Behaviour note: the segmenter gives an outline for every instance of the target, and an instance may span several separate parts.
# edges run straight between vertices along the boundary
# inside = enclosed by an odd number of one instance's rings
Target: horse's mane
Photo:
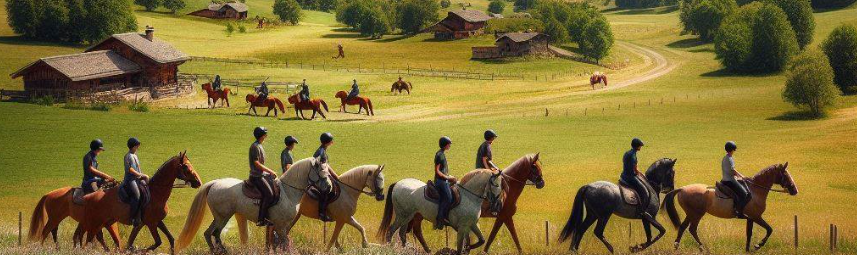
[[[515,161],[510,165],[506,168],[502,170],[502,172],[507,173],[511,172],[513,169],[517,169],[523,164],[530,164],[533,160],[533,156],[534,158],[535,154],[528,154],[524,156]],[[506,171],[508,170],[509,172]]]
[[[756,179],[762,176],[764,176],[768,174],[772,171],[780,169],[782,166],[782,164],[773,164],[761,170],[754,175],[752,179]]]
[[[460,181],[462,185],[463,184],[466,184],[469,180],[473,178],[479,174],[487,172],[493,173],[493,171],[488,169],[476,169],[474,170],[469,172],[462,177]]]
[[[374,169],[378,169],[379,166],[375,165],[363,165],[351,169],[347,171],[340,175],[339,174],[339,179],[344,182],[358,181],[357,180],[357,179],[363,176],[367,171],[371,171]]]
[[[152,176],[150,182],[155,182],[156,177],[158,177],[162,170],[169,164],[170,164],[179,159],[179,156],[174,156],[161,164],[163,165],[159,166],[155,173]]]

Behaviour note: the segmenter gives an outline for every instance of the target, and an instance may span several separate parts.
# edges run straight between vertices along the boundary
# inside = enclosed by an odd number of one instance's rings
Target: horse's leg
[[[679,248],[680,242],[684,232],[685,232],[690,223],[689,217],[687,217],[681,224],[678,229],[677,237],[674,243],[674,248],[677,249]]]
[[[148,251],[153,251],[159,247],[162,243],[160,236],[160,235],[157,230],[157,226],[155,225],[147,225],[147,227],[154,241],[154,242],[151,246],[146,249]]]
[[[486,244],[483,250],[486,253],[488,253],[490,246],[493,242],[496,237],[497,233],[498,233],[500,228],[503,224],[503,220],[502,222],[499,218],[497,219],[496,219],[490,233],[489,234]]]
[[[268,117],[272,109],[274,109],[276,108],[268,107],[266,112],[265,117]]]
[[[647,236],[647,242],[640,247],[640,251],[647,248],[658,241],[658,240],[662,238],[666,231],[666,230],[655,218],[648,214],[645,214],[644,228],[645,228]],[[654,226],[659,232],[657,236],[652,241],[651,234],[651,230],[650,226]]]
[[[57,237],[58,228],[55,228],[50,231],[54,241],[57,249],[59,249],[59,245]]]
[[[126,249],[130,251],[136,250],[135,249],[133,245],[137,236],[142,228],[144,226],[141,224],[133,227],[129,236],[128,242],[126,246]]]
[[[228,217],[223,217],[215,216],[215,218],[210,225],[208,229],[204,232],[204,236],[207,243],[212,253],[217,253],[221,248],[225,252],[225,248],[222,244],[220,237],[221,231],[228,221]]]
[[[474,235],[475,234],[478,240],[477,242],[471,245],[470,245],[468,241],[468,250],[477,248],[483,245],[485,242],[484,236],[479,228],[478,224],[475,224],[470,228]]]
[[[82,227],[80,223],[77,224],[79,225],[77,225],[73,235],[73,247],[83,247],[83,232]]]
[[[701,220],[701,216],[698,216],[698,218],[692,219],[689,227],[689,231],[692,236],[697,243],[698,243],[700,251],[702,251],[704,246],[700,240],[697,232],[700,220]]]
[[[506,226],[509,231],[514,243],[515,243],[518,253],[522,253],[522,249],[520,243],[514,223],[513,219],[510,217],[505,223]]]
[[[163,232],[167,239],[170,245],[170,254],[174,254],[174,247],[175,249],[174,242],[174,237],[173,237],[163,221],[159,221],[157,227]]]
[[[607,223],[610,217],[610,215],[606,215],[608,216],[603,216],[599,218],[596,224],[594,231],[595,236],[607,247],[608,251],[612,254],[614,250],[612,246],[606,239],[604,235],[604,231]]]
[[[325,248],[325,252],[329,251],[331,247],[335,244],[337,240],[341,230],[345,223],[337,221],[335,224],[333,232],[330,240],[326,246]]]
[[[415,237],[420,244],[423,248],[426,253],[431,253],[431,251],[427,244],[423,235],[422,228],[421,229],[422,223],[421,225],[422,221],[421,219],[418,221],[414,221],[414,223],[410,226],[412,226],[412,230]]]
[[[118,231],[118,223],[114,222],[107,227],[106,228],[111,237],[111,238],[114,242],[115,246],[117,250],[121,251],[122,247],[120,243]]]
[[[749,219],[747,219],[746,222],[746,238],[745,251],[749,252],[750,250],[750,244],[752,241],[753,221]]]
[[[361,236],[361,242],[362,248],[368,248],[369,243],[366,237],[365,230],[365,229],[352,215],[349,222],[345,222],[348,224],[352,226],[358,230]]]
[[[457,230],[456,247],[457,254],[467,254],[467,249],[466,245],[467,245],[465,242],[469,235],[470,231],[466,231],[470,228],[463,228]]]
[[[597,218],[593,213],[587,212],[585,218],[580,226],[574,231],[573,240],[571,244],[571,251],[577,251],[578,250],[584,234],[592,224],[596,222]]]
[[[763,219],[762,220],[761,216],[758,218],[753,220],[753,221],[761,226],[766,230],[766,234],[762,241],[753,248],[756,250],[758,250],[765,245],[768,240],[768,239],[772,234],[773,230],[771,226]]]

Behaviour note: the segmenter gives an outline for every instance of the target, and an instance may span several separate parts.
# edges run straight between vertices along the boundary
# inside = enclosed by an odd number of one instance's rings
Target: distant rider
[[[631,143],[632,149],[626,152],[623,157],[623,170],[620,179],[634,189],[638,195],[639,203],[637,213],[641,215],[646,213],[644,209],[649,205],[649,196],[648,191],[642,179],[642,174],[638,168],[637,152],[641,150],[644,145],[643,141],[638,138],[634,138]]]
[[[113,178],[107,174],[98,170],[97,156],[105,150],[102,142],[100,139],[96,139],[90,142],[90,150],[83,158],[83,177],[81,186],[85,194],[92,193],[107,182],[114,182]]]
[[[356,80],[357,79],[353,80],[353,85],[352,83],[351,89],[346,99],[346,101],[348,101],[352,99],[357,97],[359,94],[359,87]]]
[[[305,79],[303,79],[303,81],[301,85],[300,86],[301,90],[299,93],[298,100],[299,102],[308,101],[310,100],[310,91]]]
[[[145,205],[147,198],[143,195],[148,194],[148,188],[147,183],[151,177],[143,173],[139,159],[136,153],[141,145],[141,143],[137,138],[131,137],[127,142],[127,146],[129,150],[124,157],[124,170],[123,186],[131,201],[130,205],[131,209],[131,213],[132,225],[137,226],[141,222]]]
[[[494,171],[499,171],[499,169],[493,162],[492,142],[499,136],[492,130],[485,130],[484,137],[485,141],[481,144],[477,151],[475,169],[490,169]]]
[[[723,157],[721,165],[722,171],[722,177],[721,182],[732,190],[736,196],[734,200],[734,212],[737,218],[743,219],[747,217],[743,212],[746,205],[749,202],[751,195],[747,188],[742,184],[738,182],[738,179],[744,180],[747,178],[735,169],[735,163],[733,155],[737,148],[736,142],[730,141],[725,144],[726,155]]]
[[[268,210],[271,205],[273,195],[273,189],[265,179],[267,175],[276,178],[277,174],[275,172],[264,165],[265,161],[265,152],[262,144],[267,137],[268,130],[263,127],[256,127],[254,130],[254,136],[257,140],[249,147],[249,160],[250,172],[248,180],[259,190],[261,195],[257,226],[272,226],[273,224],[268,218]]]
[[[323,133],[320,137],[320,141],[321,145],[314,154],[313,157],[317,158],[320,162],[325,164],[329,164],[329,159],[328,155],[327,150],[333,143],[333,137],[331,133]],[[327,222],[332,221],[332,218],[327,215],[327,211],[328,201],[330,197],[332,190],[325,190],[319,189],[320,193],[319,200],[319,218],[323,221]],[[334,181],[338,181],[338,175],[328,166],[327,170],[332,182]]]
[[[267,98],[269,94],[269,90],[267,85],[266,82],[263,81],[260,86],[257,90],[258,96],[258,102],[264,103]]]
[[[291,167],[294,162],[294,158],[292,152],[295,146],[298,142],[298,140],[291,136],[287,136],[284,140],[286,147],[281,154],[282,172],[285,173]]]
[[[212,89],[215,91],[222,91],[222,84],[221,77],[218,75],[216,75],[213,82],[212,83]]]
[[[452,205],[453,199],[450,186],[456,183],[457,179],[451,175],[448,174],[448,165],[445,152],[450,149],[452,142],[449,137],[444,136],[439,139],[439,145],[440,149],[436,152],[434,159],[434,184],[439,196],[438,200],[438,212],[434,227],[436,229],[443,229],[443,227],[450,224],[448,220],[449,207]]]

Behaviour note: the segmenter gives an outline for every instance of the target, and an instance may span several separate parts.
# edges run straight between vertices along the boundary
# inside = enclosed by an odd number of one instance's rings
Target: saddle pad
[[[118,192],[119,200],[123,203],[130,205],[132,201],[131,197],[130,188],[124,181],[118,187],[117,194]],[[141,188],[140,192],[140,200],[143,204],[142,205],[143,207],[147,206],[150,201],[150,191],[146,182],[144,181],[138,181],[137,184]]]
[[[429,180],[425,189],[424,195],[425,199],[433,203],[438,204],[439,198],[439,194],[432,180]],[[451,185],[451,189],[453,198],[453,202],[449,208],[451,210],[459,205],[461,201],[460,193],[457,185]]]
[[[247,180],[242,182],[242,193],[247,197],[253,200],[253,203],[258,205],[259,201],[262,197],[260,192],[257,187]],[[274,197],[273,195],[271,206],[275,205],[279,202],[280,198],[280,181],[272,178],[264,178],[272,187]]]
[[[338,199],[341,193],[340,183],[336,181],[332,181],[332,189],[331,193],[333,194],[328,194],[328,204],[332,203]],[[320,196],[322,196],[321,191],[322,190],[320,190],[314,186],[309,186],[307,190],[307,193],[308,197],[314,200],[319,201]]]
[[[735,197],[735,193],[729,187],[718,181],[715,185],[715,194],[718,198],[725,199],[732,199]]]
[[[630,205],[639,205],[639,197],[634,189],[631,188],[626,185],[623,181],[619,181],[619,186],[621,197],[623,198],[624,202]]]
[[[84,195],[84,192],[82,188],[76,187],[74,188],[72,188],[73,202],[74,204],[79,205],[85,205],[85,200],[83,199]]]

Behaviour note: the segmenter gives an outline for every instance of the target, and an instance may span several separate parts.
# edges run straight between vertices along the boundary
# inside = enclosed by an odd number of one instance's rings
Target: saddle
[[[262,197],[261,193],[257,187],[253,183],[248,180],[244,180],[242,186],[242,192],[246,197],[251,199],[255,205],[259,205]],[[272,187],[273,196],[271,199],[271,206],[275,205],[279,202],[280,198],[280,181],[275,179],[271,175],[266,175],[262,178]]]
[[[332,203],[338,199],[341,193],[340,185],[338,181],[331,181],[332,185],[331,191],[328,195],[327,203],[329,204]],[[313,185],[309,185],[307,189],[307,193],[308,197],[314,200],[319,201],[321,196],[323,195],[321,190]]]
[[[725,199],[733,199],[736,197],[736,193],[730,188],[721,182],[719,180],[715,185],[715,194],[718,198]]]
[[[435,204],[439,204],[439,193],[436,188],[432,180],[429,180],[425,189],[424,195],[425,199]],[[449,206],[449,210],[451,210],[459,205],[461,201],[460,193],[457,185],[451,185],[450,190],[451,188],[453,199],[453,203]]]
[[[133,202],[131,197],[131,193],[129,193],[128,187],[124,181],[123,183],[119,185],[119,189],[117,190],[119,199],[122,203],[129,204],[129,205]],[[138,186],[141,192],[140,196],[140,200],[144,202],[143,207],[149,204],[150,198],[150,191],[148,185],[145,181],[139,181]]]
[[[85,196],[83,189],[79,187],[76,187],[72,188],[72,198],[73,204],[78,205],[85,205],[84,194]]]
[[[618,183],[619,188],[621,197],[623,198],[624,202],[630,205],[639,205],[640,203],[639,194],[638,196],[637,192],[626,183],[620,179]]]

